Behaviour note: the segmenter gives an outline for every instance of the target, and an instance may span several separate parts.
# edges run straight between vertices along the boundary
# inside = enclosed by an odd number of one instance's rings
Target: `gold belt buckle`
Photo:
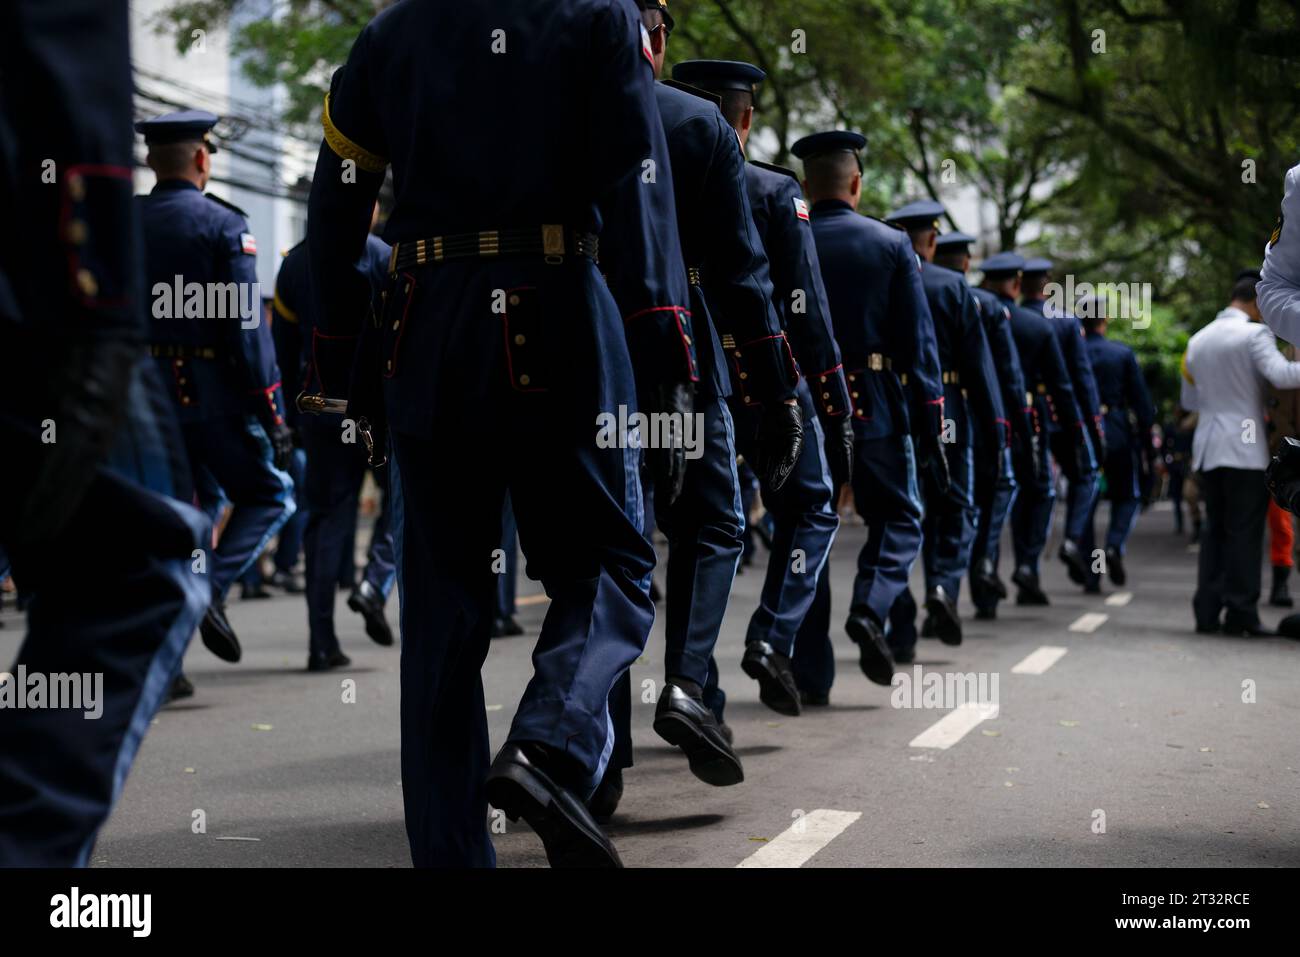
[[[564,230],[562,225],[554,224],[543,224],[541,228],[542,234],[542,242],[544,261],[549,264],[562,264],[565,252]]]

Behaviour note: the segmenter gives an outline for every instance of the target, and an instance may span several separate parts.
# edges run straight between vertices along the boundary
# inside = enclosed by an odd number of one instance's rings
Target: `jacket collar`
[[[1249,315],[1243,311],[1234,307],[1229,306],[1224,308],[1216,317],[1216,320],[1229,319],[1247,321],[1251,321]]]

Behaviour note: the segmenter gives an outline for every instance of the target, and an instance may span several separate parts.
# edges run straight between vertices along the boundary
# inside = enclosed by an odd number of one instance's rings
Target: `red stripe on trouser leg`
[[[1293,567],[1293,552],[1295,540],[1295,532],[1291,514],[1280,507],[1270,498],[1267,516],[1269,532],[1270,550],[1270,563],[1274,566]]]

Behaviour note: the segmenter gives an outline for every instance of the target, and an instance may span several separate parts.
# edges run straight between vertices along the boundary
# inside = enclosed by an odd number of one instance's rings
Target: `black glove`
[[[1300,442],[1291,437],[1284,437],[1266,472],[1266,484],[1276,503],[1282,508],[1293,513],[1300,513]]]
[[[854,434],[850,416],[823,419],[823,425],[825,432],[825,449],[834,489],[836,493],[842,485],[851,481],[854,456]]]
[[[294,447],[293,432],[284,422],[273,422],[263,425],[272,448],[272,460],[276,469],[283,471],[287,469],[290,463]]]
[[[670,506],[678,499],[684,486],[687,464],[684,436],[675,432],[673,444],[668,448],[647,448],[646,461],[650,470],[657,496],[662,496],[665,503]],[[675,416],[668,421],[679,421],[683,423],[694,414],[694,393],[692,383],[683,381],[660,383],[651,394],[643,397],[641,405],[646,414],[669,413]]]
[[[1090,432],[1098,468],[1099,468],[1106,458],[1108,445],[1106,439],[1104,425],[1099,423]]]
[[[15,512],[14,544],[26,545],[54,539],[76,512],[110,450],[114,435],[124,415],[133,369],[143,354],[140,345],[117,341],[96,342],[73,340],[67,344],[65,353],[51,378],[49,395],[55,398],[56,441],[36,447],[38,460],[29,490]]]
[[[766,406],[759,430],[760,468],[771,490],[777,490],[782,486],[796,465],[803,447],[803,425],[800,410],[797,405],[778,402]]]

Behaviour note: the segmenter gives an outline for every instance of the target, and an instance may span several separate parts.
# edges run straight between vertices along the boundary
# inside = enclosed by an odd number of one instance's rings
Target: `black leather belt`
[[[543,225],[536,227],[512,228],[436,236],[395,244],[390,258],[389,273],[394,276],[403,270],[422,265],[458,259],[520,257],[537,256],[552,264],[561,264],[566,256],[583,255],[595,261],[598,254],[598,238],[595,234],[576,232],[562,225]]]
[[[851,382],[856,381],[856,373],[861,372],[871,372],[892,371],[892,362],[891,358],[880,353],[872,353],[867,356],[867,363],[866,367],[847,372],[847,379]],[[906,385],[908,381],[907,373],[901,373],[898,378],[901,384]]]
[[[206,346],[197,346],[185,344],[150,344],[151,355],[158,358],[185,359],[214,359],[218,357],[219,351],[216,347]]]

